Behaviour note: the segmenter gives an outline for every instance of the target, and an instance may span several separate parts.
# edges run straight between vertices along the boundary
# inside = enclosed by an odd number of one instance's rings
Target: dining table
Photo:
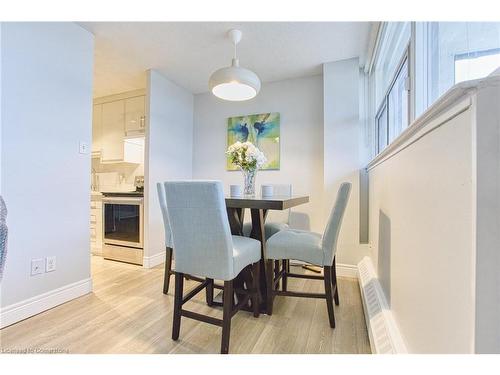
[[[265,231],[264,227],[267,215],[270,210],[286,210],[309,202],[309,196],[303,195],[294,195],[290,196],[273,196],[269,197],[255,196],[245,196],[237,197],[229,196],[225,198],[226,207],[230,226],[232,234],[243,236],[243,226],[246,209],[250,210],[252,228],[249,236],[261,242],[261,253],[259,279],[260,299],[260,311],[265,314],[267,310],[266,302],[267,288],[265,273],[266,245]],[[235,289],[243,289],[244,285],[252,285],[252,276],[250,272],[242,272],[235,281]]]

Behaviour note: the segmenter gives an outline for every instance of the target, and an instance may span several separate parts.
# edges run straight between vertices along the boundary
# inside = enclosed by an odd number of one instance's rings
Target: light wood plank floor
[[[0,349],[61,349],[70,353],[218,353],[220,349],[221,328],[182,317],[180,339],[176,342],[171,340],[173,300],[172,292],[166,296],[162,294],[163,267],[159,266],[148,270],[137,266],[105,260],[93,255],[92,264],[94,292],[59,306],[6,328],[0,331]],[[248,312],[238,312],[232,320],[230,353],[370,353],[370,349],[357,280],[340,277],[339,282],[340,306],[335,306],[336,329],[329,328],[326,305],[324,300],[286,297],[276,297],[272,317],[262,314],[257,320]],[[322,292],[322,281],[298,279],[289,279],[289,289],[311,292]],[[204,292],[184,306],[196,312],[222,317],[222,309],[210,308],[204,303]],[[196,283],[188,280],[185,284],[186,291]],[[302,272],[300,268],[294,267],[296,272]],[[170,290],[173,292],[173,276]]]

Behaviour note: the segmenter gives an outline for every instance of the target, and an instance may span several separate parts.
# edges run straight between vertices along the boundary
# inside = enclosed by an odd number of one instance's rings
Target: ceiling
[[[370,38],[371,22],[241,22],[237,23],[223,22],[89,22],[80,24],[95,35],[94,98],[145,87],[146,81],[145,70],[155,69],[177,84],[196,94],[208,91],[208,78],[214,70],[230,65],[233,52],[232,44],[226,37],[227,30],[238,27],[243,33],[243,38],[238,47],[239,64],[256,72],[263,82],[267,82],[320,74],[322,63],[356,57],[363,62]]]

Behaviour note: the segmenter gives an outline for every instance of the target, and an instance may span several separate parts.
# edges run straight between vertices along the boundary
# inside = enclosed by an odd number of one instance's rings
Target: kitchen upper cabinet
[[[143,134],[145,127],[145,96],[138,96],[125,99],[125,131],[126,135],[130,135]]]
[[[119,100],[102,104],[102,136],[101,149],[102,147],[101,162],[107,162],[122,161],[124,158],[124,147],[125,125],[125,100]]]
[[[102,104],[93,105],[92,135],[92,153],[97,153],[101,152],[102,144]]]
[[[134,90],[134,91],[98,98],[94,100],[92,149],[94,157],[100,157],[101,163],[111,164],[112,163],[130,163],[139,164],[143,163],[144,145],[145,115],[145,99],[144,90]]]

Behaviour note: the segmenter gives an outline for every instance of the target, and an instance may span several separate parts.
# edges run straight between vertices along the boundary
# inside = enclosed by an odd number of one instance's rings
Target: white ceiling
[[[194,93],[208,92],[208,78],[213,71],[230,64],[233,51],[232,45],[225,33],[232,28],[237,28],[243,31],[243,38],[238,47],[239,64],[256,72],[263,82],[267,82],[313,75],[321,73],[321,63],[360,56],[362,62],[367,49],[371,26],[370,22],[242,22],[238,23],[216,22],[89,22],[80,24],[95,35],[95,51],[94,96],[97,97],[145,87],[145,70],[156,69],[176,83]]]

